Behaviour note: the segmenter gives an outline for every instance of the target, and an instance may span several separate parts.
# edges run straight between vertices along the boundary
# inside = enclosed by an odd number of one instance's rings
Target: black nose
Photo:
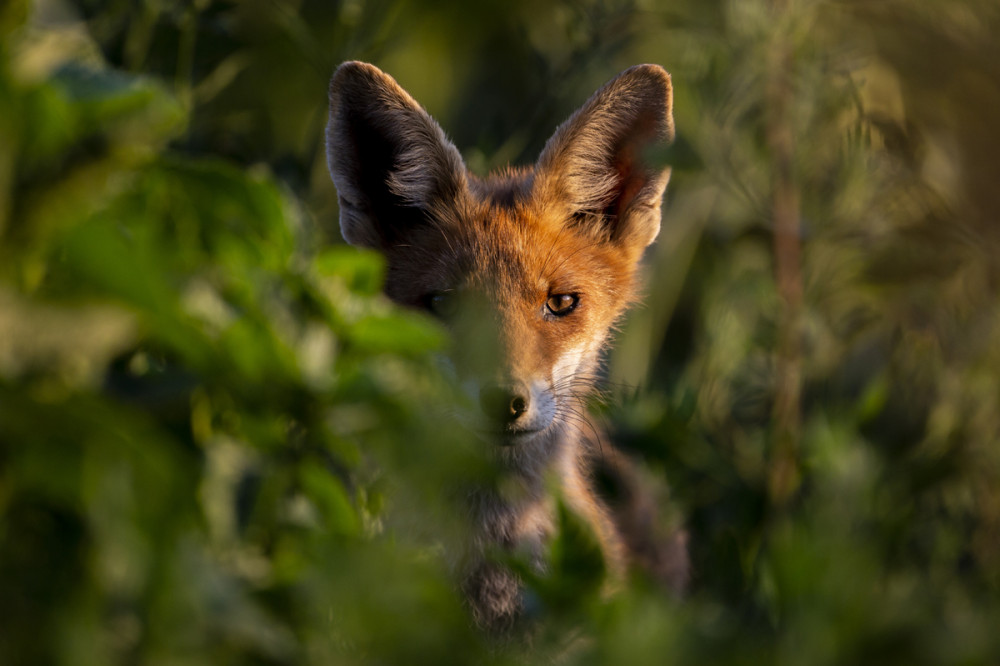
[[[480,404],[483,411],[494,422],[505,425],[513,423],[528,410],[529,402],[528,397],[521,392],[510,387],[488,386],[480,389]]]

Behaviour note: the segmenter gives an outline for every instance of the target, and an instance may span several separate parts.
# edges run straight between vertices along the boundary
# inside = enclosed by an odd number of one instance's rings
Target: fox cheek
[[[584,365],[587,351],[585,347],[581,345],[569,349],[560,354],[553,365],[551,381],[555,393],[562,395],[575,391],[574,381],[579,379],[579,372]]]

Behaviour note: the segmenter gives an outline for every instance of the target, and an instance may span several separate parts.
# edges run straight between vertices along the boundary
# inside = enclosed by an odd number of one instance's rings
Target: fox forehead
[[[401,302],[418,304],[430,293],[452,290],[471,290],[503,303],[514,299],[541,304],[551,294],[586,294],[624,303],[630,298],[633,267],[623,254],[574,228],[571,216],[554,201],[549,201],[530,189],[530,172],[519,171],[498,174],[476,184],[466,196],[436,210],[434,223],[415,229],[401,243],[387,251],[389,270],[387,289],[390,297]]]

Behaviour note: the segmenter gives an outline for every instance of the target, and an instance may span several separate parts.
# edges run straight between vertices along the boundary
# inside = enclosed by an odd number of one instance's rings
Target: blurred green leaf
[[[400,354],[421,354],[441,348],[446,340],[445,335],[439,326],[425,317],[406,312],[395,312],[391,314],[375,314],[363,317],[353,324],[350,334],[352,343],[369,352],[382,352]]]
[[[365,295],[374,295],[380,293],[384,279],[384,260],[377,253],[360,251],[354,248],[342,247],[336,247],[325,250],[317,255],[314,265],[318,273],[324,276],[335,276],[343,280],[349,289],[353,292]]]
[[[306,495],[315,502],[323,518],[325,529],[335,533],[347,534],[352,536],[357,535],[359,528],[359,523],[356,511],[342,485],[338,479],[312,462],[301,469],[303,487]]]

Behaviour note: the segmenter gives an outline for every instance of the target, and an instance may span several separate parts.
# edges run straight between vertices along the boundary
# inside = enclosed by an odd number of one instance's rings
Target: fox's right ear
[[[568,120],[558,128],[543,150],[536,168],[538,188],[547,193],[550,200],[564,202],[568,215],[579,230],[610,241],[638,256],[657,236],[660,225],[661,200],[670,175],[670,168],[656,159],[650,159],[656,148],[665,146],[673,140],[672,91],[670,76],[661,66],[648,64],[635,66],[621,73],[599,90]]]
[[[359,62],[347,62],[339,66],[332,78],[329,93],[330,109],[326,137],[328,167],[338,191],[341,233],[349,243],[378,249],[387,249],[408,230],[430,219],[438,206],[455,199],[467,186],[464,164],[459,153],[438,125],[394,79],[372,65]]]

